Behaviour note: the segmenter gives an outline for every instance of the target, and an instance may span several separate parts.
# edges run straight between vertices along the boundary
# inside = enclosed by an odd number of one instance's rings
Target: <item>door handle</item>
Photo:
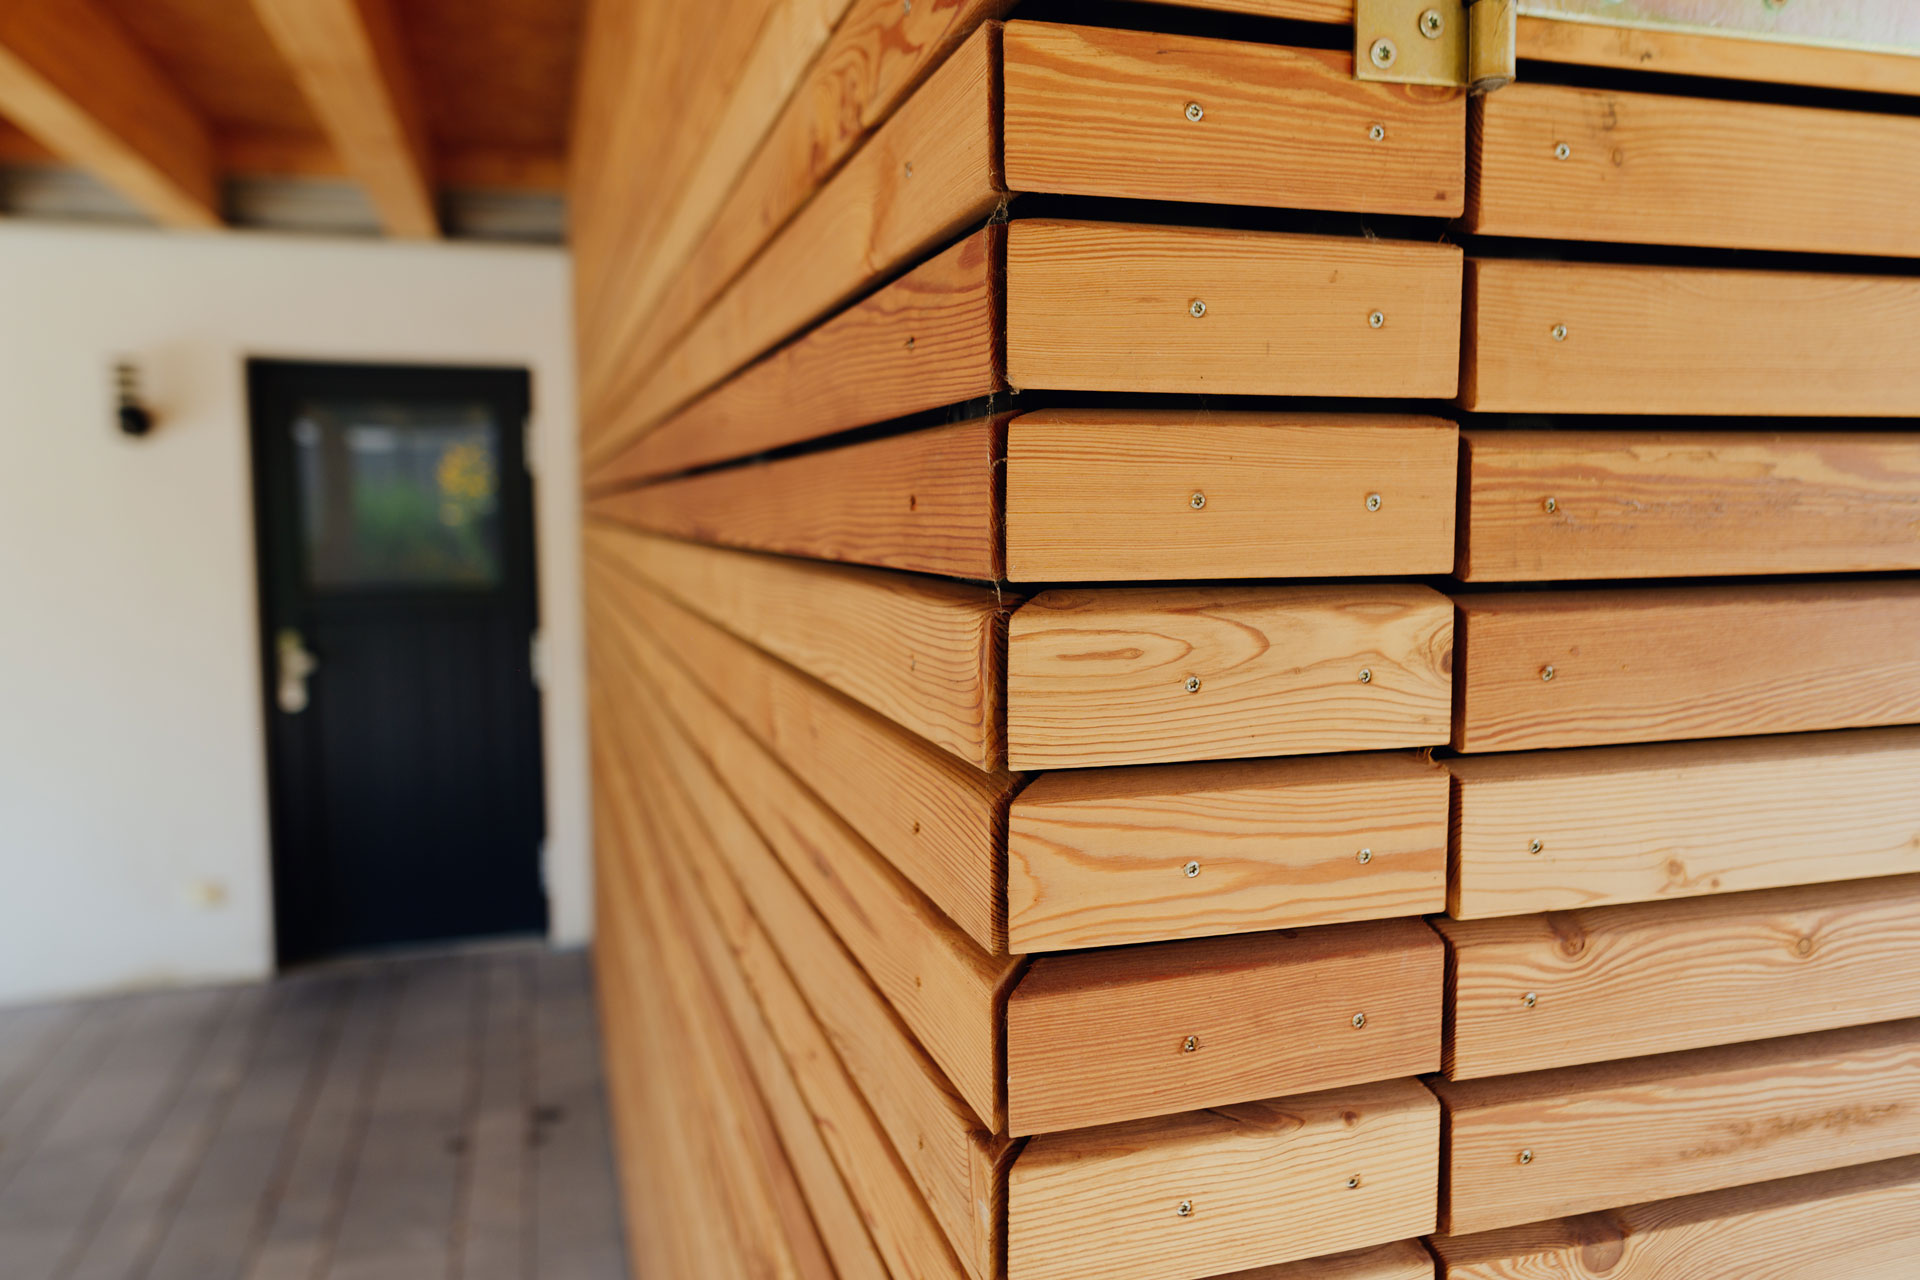
[[[280,710],[288,714],[299,714],[309,705],[308,678],[318,667],[318,659],[305,647],[302,635],[296,628],[280,629],[276,638],[277,669],[276,678],[277,689],[276,700]]]

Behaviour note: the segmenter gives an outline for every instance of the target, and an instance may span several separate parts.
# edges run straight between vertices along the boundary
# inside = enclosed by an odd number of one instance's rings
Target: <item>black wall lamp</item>
[[[142,402],[139,392],[139,371],[131,361],[122,361],[115,364],[116,414],[119,428],[126,436],[141,437],[149,433],[154,424],[153,412]]]

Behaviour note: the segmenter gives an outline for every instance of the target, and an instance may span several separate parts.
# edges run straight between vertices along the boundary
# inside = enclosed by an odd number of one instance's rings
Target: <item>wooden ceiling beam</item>
[[[397,237],[430,238],[439,234],[425,125],[399,31],[387,0],[253,0],[255,10],[292,70],[304,94],[328,134],[347,172],[360,182],[389,232]]]
[[[86,169],[167,226],[211,229],[221,224],[213,148],[205,122],[178,89],[115,20],[89,0],[0,0],[0,111],[47,148]]]

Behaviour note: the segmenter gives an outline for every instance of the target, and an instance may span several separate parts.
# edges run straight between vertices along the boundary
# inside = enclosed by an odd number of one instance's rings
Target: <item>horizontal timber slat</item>
[[[674,536],[800,556],[985,580],[1001,577],[1001,514],[997,465],[1004,455],[1003,420],[990,417],[782,459],[667,480],[598,497],[588,503],[588,515]]]
[[[1844,1277],[1848,1280],[1908,1280],[1920,1248],[1920,1158],[1908,1157],[1475,1235],[1434,1237],[1442,1280],[1526,1280],[1547,1275],[1562,1280],[1747,1280],[1752,1277]]]
[[[1417,1239],[1390,1244],[1234,1273],[1220,1280],[1434,1280],[1434,1258]]]
[[[1474,594],[1457,596],[1461,646],[1453,747],[1470,752],[1786,732],[1920,722],[1920,580]]]
[[[1463,432],[1461,555],[1455,575],[1467,581],[1553,580],[1879,571],[1920,568],[1920,433],[1555,431],[1471,429]]]
[[[1867,111],[1827,109],[1523,82],[1473,99],[1474,151],[1468,224],[1477,234],[1888,256],[1920,255],[1920,223],[1911,215],[1920,198],[1920,119]]]
[[[1007,575],[1015,581],[1094,581],[1199,578],[1446,574],[1453,564],[1457,432],[1451,423],[1424,417],[1068,409],[1022,414],[1008,428],[1005,515]]]
[[[1448,1117],[1441,1230],[1455,1236],[1920,1152],[1920,1024],[1911,1021],[1472,1082],[1435,1082]]]
[[[601,490],[771,450],[869,424],[986,396],[1003,388],[998,366],[1000,226],[989,226],[939,254],[714,389],[587,474],[587,484]]]
[[[1920,729],[1893,728],[1709,742],[1458,757],[1445,762],[1454,780],[1454,873],[1448,913],[1463,920],[1920,872]],[[1021,806],[1034,794],[1032,788],[1015,804],[1015,831]]]
[[[1403,1080],[1032,1138],[1015,1161],[1009,1179],[1008,1280],[1186,1280],[1399,1240],[1429,1232],[1434,1222],[1439,1111],[1433,1096],[1413,1080]]]
[[[1911,876],[1476,921],[1436,920],[1449,945],[1447,1075],[1466,1079],[1707,1046],[1920,1015],[1920,878]]]
[[[1149,945],[1036,959],[1009,998],[1007,1040],[1008,1121],[1013,1136],[1085,1127],[1425,1073],[1440,1063],[1443,944],[1420,919],[1402,919]]]
[[[1014,388],[1179,393],[1451,398],[1459,380],[1460,249],[1441,244],[1241,230],[1020,218],[1009,225],[1007,244],[1007,380]]]
[[[1001,715],[1006,617],[1019,598],[987,587],[705,546],[595,523],[589,536],[595,546],[696,613],[982,770],[997,771],[1005,760]]]
[[[676,662],[635,613],[625,616],[625,639],[655,690],[716,773],[727,779],[738,803],[837,934],[988,1129],[1002,1129],[1001,1061],[1005,996],[1020,972],[1020,963],[982,950],[733,720],[698,683],[697,675]]]
[[[1634,414],[1902,416],[1920,415],[1920,278],[1799,272],[1475,258],[1466,263],[1467,299],[1460,404],[1475,411]]]
[[[1060,771],[1042,774],[1014,799],[1009,819],[1007,908],[1009,948],[1017,952],[1055,951],[1434,913],[1441,910],[1447,877],[1448,783],[1441,768],[1412,754],[1372,754]],[[1198,875],[1184,875],[1187,862],[1198,863]]]
[[[1458,89],[1356,80],[1351,53],[1111,29],[1019,21],[1007,24],[1004,39],[1004,138],[1006,183],[1014,191],[1452,217],[1464,208],[1465,93]]]
[[[1010,768],[1033,769],[1413,747],[1444,739],[1451,692],[1452,611],[1443,597],[1425,587],[1396,584],[1309,587],[1129,588],[1043,591],[1015,612],[1009,624],[1008,747]]]

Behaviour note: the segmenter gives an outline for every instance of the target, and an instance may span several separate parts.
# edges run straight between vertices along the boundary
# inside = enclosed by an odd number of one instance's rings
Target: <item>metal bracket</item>
[[[1515,0],[1355,0],[1355,78],[1381,82],[1467,87],[1477,94],[1497,88],[1514,79]]]

